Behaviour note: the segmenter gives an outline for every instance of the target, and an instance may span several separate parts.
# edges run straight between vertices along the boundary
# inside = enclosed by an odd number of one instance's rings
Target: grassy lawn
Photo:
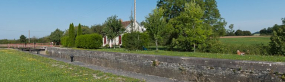
[[[243,37],[241,38],[220,38],[220,41],[226,44],[234,45],[239,44],[240,45],[241,44],[248,45],[259,44],[264,43],[262,44],[268,45],[270,41],[270,37]]]
[[[246,55],[242,56],[234,54],[223,54],[207,53],[203,53],[195,52],[197,53],[189,52],[183,52],[173,51],[169,51],[159,50],[157,53],[155,50],[149,51],[129,51],[125,49],[121,48],[120,49],[116,48],[117,49],[83,49],[86,50],[103,51],[108,52],[112,52],[129,53],[144,54],[155,55],[159,55],[174,56],[191,57],[209,58],[221,59],[225,59],[240,60],[245,60],[260,61],[264,61],[281,62],[285,62],[285,57],[283,56],[269,56],[253,55]]]
[[[39,56],[26,53],[17,51],[17,50],[0,49],[0,81],[3,82],[121,82],[140,81],[137,79],[114,75],[109,73],[105,73],[100,71],[97,71],[82,67],[76,66],[66,63],[57,61]]]

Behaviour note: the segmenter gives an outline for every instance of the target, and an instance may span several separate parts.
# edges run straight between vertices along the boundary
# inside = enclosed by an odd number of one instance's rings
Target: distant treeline
[[[265,28],[260,30],[260,35],[272,35],[273,33],[273,31],[275,31],[282,27],[284,25],[278,25],[276,24],[272,27]]]
[[[30,43],[34,43],[32,42],[39,43],[47,43],[51,41],[48,39],[48,36],[40,38],[35,38],[35,37],[30,39]],[[21,43],[20,40],[21,39],[15,39],[11,40],[5,39],[1,39],[0,42],[0,44],[17,44]],[[28,39],[27,40],[28,42]]]

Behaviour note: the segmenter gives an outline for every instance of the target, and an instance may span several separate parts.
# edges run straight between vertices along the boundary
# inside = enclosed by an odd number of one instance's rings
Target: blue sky
[[[130,16],[134,6],[134,0],[0,0],[0,39],[19,39],[19,36],[22,34],[28,37],[28,30],[31,30],[30,36],[33,37],[34,36],[38,38],[49,35],[53,31],[57,28],[64,30],[68,29],[70,23],[74,23],[76,25],[79,23],[89,26],[96,24],[102,24],[109,16],[116,15],[123,20],[129,20]],[[281,24],[281,18],[285,16],[285,12],[282,4],[284,4],[285,0],[217,0],[217,4],[221,14],[223,18],[225,18],[228,24],[234,24],[234,29],[248,30],[252,32],[256,32],[263,28],[271,27],[275,24]],[[139,22],[143,21],[148,14],[156,7],[157,0],[137,0],[137,21]]]

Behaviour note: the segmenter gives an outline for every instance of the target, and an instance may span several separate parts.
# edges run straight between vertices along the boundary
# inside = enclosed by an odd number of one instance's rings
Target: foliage
[[[158,49],[158,40],[161,40],[162,39],[162,35],[164,35],[164,31],[165,32],[167,28],[166,29],[166,24],[167,24],[164,18],[163,19],[163,14],[164,10],[160,8],[160,9],[157,8],[152,11],[154,12],[148,15],[150,16],[146,17],[146,22],[145,20],[144,26],[145,26],[150,37],[154,40],[155,40],[156,48],[157,51]]]
[[[82,34],[81,24],[79,23],[77,31],[77,36],[83,35]]]
[[[172,47],[176,46],[181,49],[184,50],[188,51],[192,50],[192,47],[195,51],[196,44],[204,43],[208,37],[209,36],[212,34],[212,29],[205,25],[210,25],[202,22],[204,21],[200,19],[203,17],[203,12],[199,5],[196,4],[191,2],[192,3],[186,3],[185,6],[185,11],[181,13],[181,15],[175,18],[170,20],[170,22],[172,25],[176,25],[171,29],[175,29],[173,32],[179,36],[177,38],[173,38],[172,43],[173,46]],[[193,47],[191,46],[193,45]]]
[[[184,21],[183,16],[181,14],[186,11],[186,4],[192,3],[196,3],[197,7],[199,5],[202,13],[202,17],[195,17],[198,18],[204,23],[200,26],[203,26],[203,29],[207,29],[208,30],[210,35],[205,34],[207,38],[212,37],[217,38],[215,37],[223,36],[225,32],[226,21],[222,18],[217,7],[217,4],[215,0],[159,0],[157,3],[157,7],[165,10],[164,13],[163,17],[166,18],[166,22],[173,28],[169,30],[169,34],[166,34],[164,35],[166,43],[164,44],[168,45],[169,49],[172,49],[178,46],[175,45],[179,44],[177,41],[178,37],[182,34],[179,32],[183,32],[184,29],[181,29],[185,27],[181,26],[185,23],[180,21]],[[190,47],[191,45],[182,45],[189,50],[193,47]],[[177,20],[177,19],[180,15],[180,20]],[[189,44],[189,40],[188,42],[184,42],[182,43],[187,43]],[[181,40],[185,38],[179,37],[181,38]],[[192,23],[193,23],[193,21],[189,22]],[[186,16],[184,16],[184,17],[188,17]]]
[[[110,40],[111,38],[112,43],[113,42],[115,41],[113,39],[118,36],[122,34],[125,30],[126,29],[122,27],[122,22],[121,24],[122,21],[118,19],[116,15],[113,16],[110,17],[109,16],[105,22],[106,26],[104,29],[104,33],[106,33],[106,35]],[[115,49],[115,46],[114,47]]]
[[[69,36],[68,40],[69,38],[68,43],[68,47],[74,47],[75,45],[74,46],[75,42],[75,35],[74,26],[72,22],[69,27],[69,34],[68,32]]]
[[[115,75],[110,73],[105,73],[101,71],[98,71],[83,67],[66,63],[43,57],[40,56],[27,53],[16,50],[0,49],[0,61],[1,59],[0,68],[1,72],[0,73],[0,81],[3,82],[114,82],[118,81],[135,82],[140,82],[138,81],[140,80],[127,77]]]
[[[236,37],[237,36],[243,36],[243,31],[239,29],[235,32]]]
[[[105,25],[98,24],[96,25],[91,26],[91,29],[92,33],[97,33],[103,36],[105,36],[105,34],[103,30],[105,26]]]
[[[130,32],[132,33],[125,33],[122,38],[123,47],[124,47],[129,50],[142,50],[144,46],[145,47],[148,46],[149,41],[149,37],[148,34],[144,33],[134,32]]]
[[[276,55],[285,55],[285,25],[282,25],[278,30],[274,30],[273,33],[273,34],[270,39],[271,41],[269,45],[270,45],[270,50],[271,54]]]
[[[102,36],[98,34],[94,33],[95,34],[89,34],[78,36],[76,37],[76,41],[75,41],[77,49],[78,48],[93,49],[97,49],[102,46]]]
[[[225,36],[226,35],[226,31],[225,27],[227,24],[228,23],[224,20],[226,19],[220,18],[217,23],[218,24],[216,24],[212,27],[215,27],[213,29],[214,37]]]
[[[69,41],[69,36],[63,36],[61,39],[61,43],[63,47],[68,47],[68,43],[69,45],[68,41],[69,43],[68,39]]]
[[[60,40],[63,35],[64,32],[59,29],[56,29],[55,31],[51,33],[49,39],[57,45],[59,45],[61,41]]]
[[[273,30],[278,30],[281,26],[276,24],[272,27],[268,27],[266,30],[266,28],[262,29],[258,32],[260,32],[260,35],[272,35],[273,34]]]
[[[234,34],[235,30],[233,30],[234,26],[234,24],[230,24],[229,27],[229,29],[227,31],[227,35],[230,36],[234,36],[235,34],[235,32]]]
[[[26,36],[22,35],[20,37],[20,42],[22,43],[26,43],[27,40]]]

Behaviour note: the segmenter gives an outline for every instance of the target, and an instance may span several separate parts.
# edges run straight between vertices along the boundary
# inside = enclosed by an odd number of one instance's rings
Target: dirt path
[[[64,59],[53,57],[47,55],[39,54],[32,53],[32,54],[41,56],[45,57],[59,61],[65,62],[71,64],[80,66],[89,68],[95,70],[99,70],[104,72],[111,73],[117,75],[124,76],[128,77],[135,78],[148,82],[180,82],[174,79],[171,79],[163,77],[156,76],[144,74],[137,73],[131,72],[120,70],[114,69],[103,67],[98,66],[94,65],[92,65],[84,63],[78,61],[72,62],[69,61],[71,60]]]

